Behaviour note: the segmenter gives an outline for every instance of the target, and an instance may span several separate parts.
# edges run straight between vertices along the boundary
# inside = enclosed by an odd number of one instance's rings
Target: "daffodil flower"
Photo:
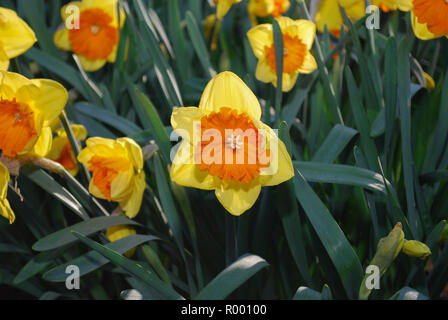
[[[106,231],[106,237],[112,242],[125,238],[129,236],[134,235],[136,234],[136,230],[128,225],[116,225],[118,226],[113,226],[108,228]],[[129,258],[131,258],[134,254],[137,248],[133,248],[125,252],[125,256]]]
[[[97,137],[86,140],[86,147],[78,154],[78,160],[86,166],[93,175],[89,186],[89,190],[91,194],[98,198],[110,201],[118,202],[120,207],[129,218],[134,218],[139,212],[141,205],[144,191],[146,186],[145,175],[143,168],[143,156],[141,148],[136,142],[129,138],[119,138],[115,140]]]
[[[253,206],[259,195],[262,186],[271,186],[279,184],[292,178],[294,173],[291,159],[284,145],[270,127],[261,122],[261,107],[256,97],[240,78],[231,72],[223,72],[214,77],[207,85],[200,101],[199,107],[185,107],[174,109],[170,120],[173,128],[183,139],[174,157],[170,172],[172,180],[179,185],[207,190],[214,190],[217,198],[227,211],[234,215],[240,215]]]
[[[4,217],[9,220],[10,224],[14,223],[15,217],[14,212],[13,212],[7,199],[7,193],[8,185],[10,178],[9,172],[6,166],[1,162],[0,163],[0,215]]]
[[[445,36],[448,37],[448,3],[444,0],[413,0],[413,4],[414,6],[411,15],[411,21],[414,33],[415,33],[416,37],[422,40],[429,40]]]
[[[316,61],[310,52],[316,33],[316,28],[313,22],[306,20],[293,20],[287,17],[282,17],[277,19],[282,32],[284,52],[283,57],[283,72],[282,91],[286,92],[291,90],[294,86],[300,73],[304,74],[308,74],[314,71],[317,67]],[[272,83],[276,88],[277,82],[276,63],[272,24],[261,24],[248,31],[247,35],[253,51],[258,60],[256,72],[256,78],[261,81],[267,83]]]
[[[290,5],[290,0],[249,0],[248,10],[250,15],[253,16],[263,17],[272,16],[275,18],[279,17],[289,9]]]
[[[370,2],[373,5],[379,6],[382,10],[386,12],[391,11],[398,10],[406,12],[411,10],[413,6],[412,0],[374,0]]]
[[[7,70],[9,66],[9,60],[22,54],[32,47],[37,40],[35,35],[32,29],[20,18],[17,15],[14,11],[9,9],[0,7],[0,70]]]
[[[43,79],[34,79],[30,80],[19,74],[5,71],[0,71],[0,148],[2,155],[11,158],[28,154],[43,157],[48,153],[51,148],[52,142],[52,131],[50,125],[61,113],[68,99],[68,92],[64,87],[55,81]]]
[[[46,157],[59,163],[63,165],[64,167],[71,175],[76,176],[79,170],[72,148],[65,129],[61,128],[56,130],[56,136],[53,140],[52,148]],[[86,139],[87,135],[87,131],[85,127],[81,125],[74,124],[70,126],[72,130],[76,139],[81,141]]]
[[[61,14],[64,25],[56,31],[53,38],[56,45],[59,49],[75,52],[84,70],[89,71],[95,71],[101,68],[108,62],[115,63],[120,34],[120,28],[122,28],[126,17],[123,8],[119,9],[120,16],[118,18],[117,4],[119,0],[85,0],[70,2],[61,9]],[[76,12],[79,12],[79,17],[76,17]]]
[[[230,9],[233,4],[241,2],[243,0],[212,0],[216,3],[217,11],[217,17],[218,19],[222,19],[227,13]]]
[[[343,24],[343,17],[340,11],[339,5],[345,10],[347,15],[351,20],[356,21],[362,18],[366,13],[364,0],[322,0],[318,8],[315,18],[316,25],[319,32],[323,32],[326,25],[329,32],[338,37],[339,37],[341,28]]]

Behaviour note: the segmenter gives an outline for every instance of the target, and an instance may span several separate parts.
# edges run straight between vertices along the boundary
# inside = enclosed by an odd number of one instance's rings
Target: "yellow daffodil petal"
[[[182,107],[180,108],[175,108],[172,113],[171,118],[171,124],[173,128],[184,140],[191,141],[195,138],[193,136],[194,134],[194,123],[200,123],[200,120],[203,115],[203,113],[199,108],[195,107]]]
[[[247,86],[238,76],[231,72],[223,72],[214,77],[207,85],[201,98],[199,107],[204,113],[208,113],[218,111],[223,107],[227,107],[249,114],[253,119],[258,120],[261,118],[261,108],[258,100],[251,90]]]
[[[429,31],[426,24],[422,24],[418,22],[418,19],[412,11],[411,16],[411,22],[414,33],[416,37],[422,40],[429,40],[437,38],[438,36],[434,34]]]
[[[33,46],[33,45],[37,40],[35,35],[32,29],[20,18],[17,15],[14,11],[6,8],[0,8],[0,13],[3,18],[4,22],[0,24],[0,45],[3,49],[6,54],[10,59],[19,56]]]
[[[312,22],[308,20],[301,19],[299,20],[293,21],[293,24],[289,26],[286,30],[286,32],[292,36],[297,37],[300,39],[303,44],[305,44],[308,50],[312,47],[315,38],[316,32],[316,25]]]
[[[295,21],[292,19],[288,17],[280,17],[276,19],[282,31],[285,30],[289,29],[287,28],[295,24]]]
[[[118,21],[117,8],[118,0],[83,0],[80,7],[82,11],[83,10],[94,8],[98,8],[101,9],[111,17],[113,18],[113,22],[112,25],[114,26],[118,26]],[[124,11],[120,6],[120,25],[122,26],[124,23],[126,16]]]
[[[84,70],[88,72],[92,72],[96,71],[100,69],[107,63],[107,59],[101,59],[91,60],[87,59],[84,55],[77,55],[78,58],[81,65]]]
[[[233,4],[241,2],[243,0],[218,0],[217,5],[217,15],[218,19],[222,19],[227,13],[230,9]]]
[[[261,81],[262,82],[268,83],[272,82],[274,85],[277,81],[277,77],[276,74],[268,63],[266,59],[262,59],[258,62],[255,75],[257,80]]]
[[[263,59],[266,56],[265,47],[272,45],[273,41],[273,33],[271,24],[263,24],[255,27],[251,29],[247,32],[247,36],[253,50],[255,56],[259,59]]]
[[[355,21],[356,21],[362,18],[365,14],[366,9],[365,8],[365,1],[363,0],[359,0],[355,1],[352,1],[353,4],[349,6],[342,6],[345,8],[347,16],[351,19]]]
[[[134,235],[136,234],[136,230],[133,228],[127,225],[116,225],[118,226],[113,226],[108,228],[106,231],[106,237],[112,242],[125,238],[129,236]],[[125,256],[129,258],[131,258],[135,252],[136,248],[133,248],[125,252]]]
[[[8,57],[0,45],[0,70],[7,71],[9,67],[9,59]]]
[[[318,8],[315,18],[316,25],[319,32],[323,32],[326,26],[329,31],[335,30],[339,31],[343,22],[343,18],[340,12],[338,1],[332,0],[322,0]]]
[[[34,79],[30,81],[39,89],[39,95],[34,98],[34,106],[44,114],[44,125],[50,126],[50,125],[60,114],[64,108],[68,100],[68,93],[66,89],[60,84],[55,81],[51,80],[43,79]]]
[[[82,2],[80,1],[72,1],[62,7],[60,12],[64,25],[67,20],[73,17],[75,17],[76,11],[75,12],[76,8],[80,11],[82,10]],[[69,21],[69,23],[72,22],[74,21]]]
[[[50,127],[44,127],[41,131],[39,137],[35,143],[33,148],[31,152],[39,157],[45,157],[51,149],[52,147],[52,132]]]
[[[125,213],[127,217],[132,219],[137,215],[140,210],[142,202],[143,196],[146,186],[145,175],[142,170],[134,179],[134,184],[132,187],[132,192],[128,198],[124,200],[119,202],[120,207]]]
[[[187,141],[183,141],[180,145],[173,160],[171,167],[170,174],[172,180],[179,185],[183,186],[196,188],[206,190],[213,190],[217,184],[216,180],[213,176],[209,175],[207,171],[200,171],[198,167],[194,163],[193,148],[191,144]]]
[[[120,138],[116,140],[95,137],[86,140],[86,147],[78,154],[78,160],[89,168],[87,169],[92,172],[92,179],[89,185],[89,191],[95,196],[102,199],[118,202],[128,217],[134,217],[140,209],[142,197],[146,184],[143,169],[143,156],[141,150],[135,150],[140,147],[130,138]]]
[[[0,214],[4,217],[9,220],[10,224],[14,223],[15,217],[14,212],[13,212],[7,199],[7,193],[8,185],[10,177],[9,172],[6,166],[1,162],[0,163]]]
[[[313,55],[309,53],[307,53],[307,54],[302,65],[299,69],[299,72],[304,74],[308,74],[311,73],[317,69],[317,63]]]
[[[297,71],[290,73],[283,73],[282,80],[282,90],[283,92],[287,92],[291,91],[294,87],[297,81],[298,75],[299,77],[299,72]],[[276,87],[276,83],[274,83],[274,87]]]
[[[253,206],[257,199],[261,191],[261,186],[258,181],[254,181],[248,184],[244,184],[237,182],[231,182],[222,183],[221,186],[215,190],[215,195],[219,201],[227,211],[233,215],[238,216],[242,214]]]
[[[120,171],[111,184],[111,188],[110,192],[111,198],[117,200],[115,201],[119,201],[122,199],[126,199],[132,192],[132,188],[131,183],[133,183],[134,176],[133,171],[134,170],[131,166],[128,171]]]
[[[58,136],[54,138],[52,142],[52,146],[51,150],[47,153],[46,157],[49,159],[54,160],[56,160],[60,158],[62,151],[66,144],[68,140],[65,136],[65,138]]]
[[[88,162],[93,154],[97,154],[106,157],[120,157],[125,156],[125,151],[121,144],[117,144],[115,140],[99,137],[91,137],[86,142],[86,148],[82,150],[78,156],[80,162]]]
[[[271,166],[267,168],[262,168],[260,176],[260,182],[262,186],[274,186],[289,180],[294,176],[294,170],[291,158],[288,152],[284,143],[280,140],[276,134],[270,127],[265,124],[260,122],[257,126],[265,131],[267,135],[267,146],[277,146],[275,152],[271,152],[273,158],[271,162]]]
[[[31,84],[30,80],[23,76],[17,73],[4,71],[0,71],[0,98],[11,100],[16,98],[16,93],[22,88],[26,87],[29,92],[37,93],[38,89]]]
[[[63,50],[67,51],[71,51],[71,44],[69,38],[69,34],[68,29],[64,27],[66,26],[62,26],[54,33],[53,38],[53,40],[57,48]]]
[[[143,155],[142,150],[138,144],[133,140],[129,138],[125,137],[123,138],[119,138],[118,137],[117,142],[123,145],[126,150],[127,150],[129,158],[131,161],[134,168],[138,169],[142,169],[143,167]]]

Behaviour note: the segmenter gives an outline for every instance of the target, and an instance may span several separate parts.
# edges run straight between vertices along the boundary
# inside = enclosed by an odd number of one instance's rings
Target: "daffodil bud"
[[[423,73],[426,83],[426,89],[431,90],[433,90],[435,87],[435,82],[434,80],[428,73],[424,72]]]
[[[410,241],[405,241],[402,248],[402,251],[406,254],[410,256],[424,259],[425,258],[431,254],[431,251],[427,245],[419,241],[413,240],[408,240]]]
[[[404,238],[404,234],[402,230],[402,225],[399,221],[388,235],[388,236],[381,239],[378,244],[377,251],[374,257],[370,263],[370,266],[374,266],[379,269],[380,276],[383,275],[402,249],[405,240]],[[366,300],[370,294],[371,289],[366,286],[367,277],[367,273],[361,284],[359,295],[359,299]]]
[[[392,231],[391,231],[387,237],[380,239],[378,244],[377,255],[384,257],[391,260],[390,263],[395,259],[401,250],[404,243],[404,234],[402,230],[402,224],[398,222]]]

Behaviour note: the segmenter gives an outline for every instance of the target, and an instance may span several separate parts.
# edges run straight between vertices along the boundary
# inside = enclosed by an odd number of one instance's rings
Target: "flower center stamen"
[[[297,37],[290,36],[289,34],[283,34],[283,73],[291,73],[298,70],[303,64],[307,52],[307,48],[305,44]],[[271,46],[265,46],[266,58],[268,63],[275,73],[276,71],[275,47],[273,43]]]
[[[241,136],[239,135],[234,135],[232,132],[231,136],[226,139],[226,146],[228,146],[232,149],[241,149],[244,143],[241,141],[240,140]]]
[[[82,11],[80,15],[80,25],[79,29],[73,29],[69,30],[69,39],[73,52],[77,54],[84,55],[88,60],[106,59],[112,52],[114,48],[118,43],[119,39],[119,31],[117,27],[113,26],[113,18],[100,8],[93,8]]]
[[[15,99],[11,100],[5,100],[0,98],[0,148],[5,156],[14,157],[23,150],[30,141],[37,136],[37,131],[35,127],[34,116],[33,110],[26,104],[17,102]]]
[[[228,180],[237,181],[246,184],[250,182],[260,175],[261,169],[269,166],[270,161],[269,150],[262,150],[263,141],[263,137],[248,115],[227,107],[221,107],[218,112],[213,112],[201,118],[201,140],[196,146],[194,157],[196,166],[202,171],[207,171],[211,176],[216,176],[222,180]]]

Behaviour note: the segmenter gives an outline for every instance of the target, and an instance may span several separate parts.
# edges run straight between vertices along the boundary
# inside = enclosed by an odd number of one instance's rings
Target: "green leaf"
[[[403,287],[390,298],[390,300],[429,300],[429,298],[420,292],[412,288],[408,287]]]
[[[66,267],[70,265],[75,265],[79,267],[79,275],[82,276],[92,272],[96,270],[109,262],[109,260],[97,252],[95,251],[91,251],[66,263],[58,266],[46,272],[43,276],[44,280],[55,282],[65,282],[67,277],[66,271]],[[131,235],[110,243],[109,243],[104,246],[121,254],[122,254],[133,248],[137,247],[139,245],[148,241],[158,240],[159,238],[149,235]]]
[[[90,235],[102,230],[106,229],[109,227],[119,225],[139,225],[138,223],[127,218],[119,216],[109,216],[107,217],[96,217],[63,229],[39,239],[33,246],[33,250],[42,251],[52,250],[72,243],[78,240],[72,233],[72,231],[81,232],[86,235]]]
[[[75,103],[72,107],[75,111],[99,121],[104,123],[116,129],[125,135],[129,136],[138,133],[142,131],[142,128],[141,128],[132,122],[127,119],[120,116],[109,111],[92,104],[88,103],[80,102],[82,103]]]
[[[299,287],[296,292],[292,299],[293,300],[322,300],[322,294],[319,292],[315,290],[305,287],[301,286],[303,287]]]
[[[194,299],[197,300],[220,300],[225,298],[244,283],[256,273],[269,265],[266,261],[258,256],[251,254],[247,254],[242,256],[216,276],[210,283],[208,283]]]
[[[386,194],[387,192],[383,181],[383,177],[379,174],[369,170],[352,166],[335,164],[328,164],[311,162],[293,161],[294,167],[300,171],[307,181],[322,183],[331,183],[347,185],[358,186],[369,190],[376,191]]]
[[[60,77],[68,82],[80,92],[84,98],[89,98],[89,94],[85,86],[84,81],[77,70],[66,63],[55,57],[45,52],[35,48],[32,48],[23,54],[31,60],[36,62],[42,67],[50,71],[54,74]]]
[[[156,70],[156,75],[166,97],[171,107],[178,107],[183,105],[179,88],[173,72],[160,47],[159,40],[157,36],[156,31],[148,15],[147,10],[141,0],[135,0],[136,6],[135,4],[136,11],[139,17],[139,23],[141,34],[141,38],[148,54],[154,61]],[[132,17],[132,14],[127,15]]]
[[[294,183],[292,179],[278,186],[278,201],[279,207],[277,211],[280,217],[289,247],[294,260],[302,277],[307,285],[311,285],[311,277],[310,277],[308,260],[306,254],[305,243],[302,227],[302,223],[300,219],[298,205],[294,195]],[[279,137],[286,145],[289,152],[291,148],[291,143],[286,122],[281,122],[279,130]]]
[[[53,263],[54,259],[62,252],[59,248],[58,250],[48,251],[42,252],[32,258],[28,262],[19,272],[16,276],[13,282],[14,284],[18,284],[23,282],[29,279],[44,270]]]
[[[410,72],[408,44],[406,39],[402,39],[399,45],[398,55],[403,58],[398,60],[398,67],[397,69],[399,82],[398,83],[398,107],[400,116],[402,149],[403,159],[403,170],[406,194],[408,223],[414,238],[417,240],[421,239],[422,231],[422,225],[416,208],[414,182],[414,171],[415,171],[412,147],[411,126],[411,107],[410,84]]]
[[[154,289],[158,294],[166,299],[175,300],[184,299],[176,291],[158,278],[148,270],[145,270],[141,265],[102,245],[88,238],[82,234],[72,230],[73,235],[82,242],[108,259],[113,263],[120,267],[133,276]]]
[[[283,59],[284,55],[283,38],[282,32],[279,25],[278,21],[274,19],[272,24],[273,26],[273,34],[275,53],[276,70],[277,80],[276,88],[275,93],[275,104],[274,104],[277,116],[277,121],[279,121],[280,113],[281,111],[283,92],[282,94],[283,78]]]
[[[155,107],[149,98],[144,94],[136,88],[134,92],[137,99],[137,103],[136,107],[138,108],[140,116],[143,117],[142,120],[147,128],[151,128],[153,131],[154,137],[166,161],[169,162],[170,158],[171,145],[170,140],[163,124]]]
[[[422,171],[424,173],[435,171],[439,169],[447,169],[439,166],[440,157],[446,149],[446,142],[448,138],[448,74],[446,71],[444,74],[445,76],[442,89],[439,113],[437,117],[438,121],[433,133],[430,143],[427,150],[425,159]]]
[[[12,244],[6,243],[0,243],[0,253],[9,253],[24,254],[28,254],[31,252],[27,250]]]
[[[210,62],[209,58],[209,54],[202,35],[199,29],[198,24],[194,16],[191,11],[186,11],[186,20],[188,32],[192,42],[194,48],[198,57],[202,67],[209,78],[215,77],[216,72],[213,68]]]
[[[370,136],[370,126],[368,120],[367,115],[364,109],[362,101],[361,94],[355,83],[353,75],[349,67],[347,66],[345,74],[348,88],[349,96],[351,107],[356,125],[356,129],[360,132],[361,145],[362,149],[366,156],[368,165],[371,170],[379,171],[379,168],[377,160],[378,156],[375,144],[373,140]]]
[[[88,215],[82,206],[78,201],[67,189],[63,187],[58,183],[49,175],[44,171],[36,167],[29,166],[25,166],[21,168],[21,172],[28,178],[66,206],[84,220],[88,219]]]
[[[339,155],[349,143],[357,133],[357,131],[351,128],[347,127],[337,124],[332,129],[323,143],[313,156],[312,161],[314,162],[331,163],[335,161]]]
[[[350,244],[346,238],[343,232],[326,207],[308,184],[298,169],[294,180],[296,196],[305,212],[311,224],[326,250],[336,269],[339,275],[347,295],[350,299],[354,299],[358,296],[358,291],[363,275],[363,271],[359,260]]]

